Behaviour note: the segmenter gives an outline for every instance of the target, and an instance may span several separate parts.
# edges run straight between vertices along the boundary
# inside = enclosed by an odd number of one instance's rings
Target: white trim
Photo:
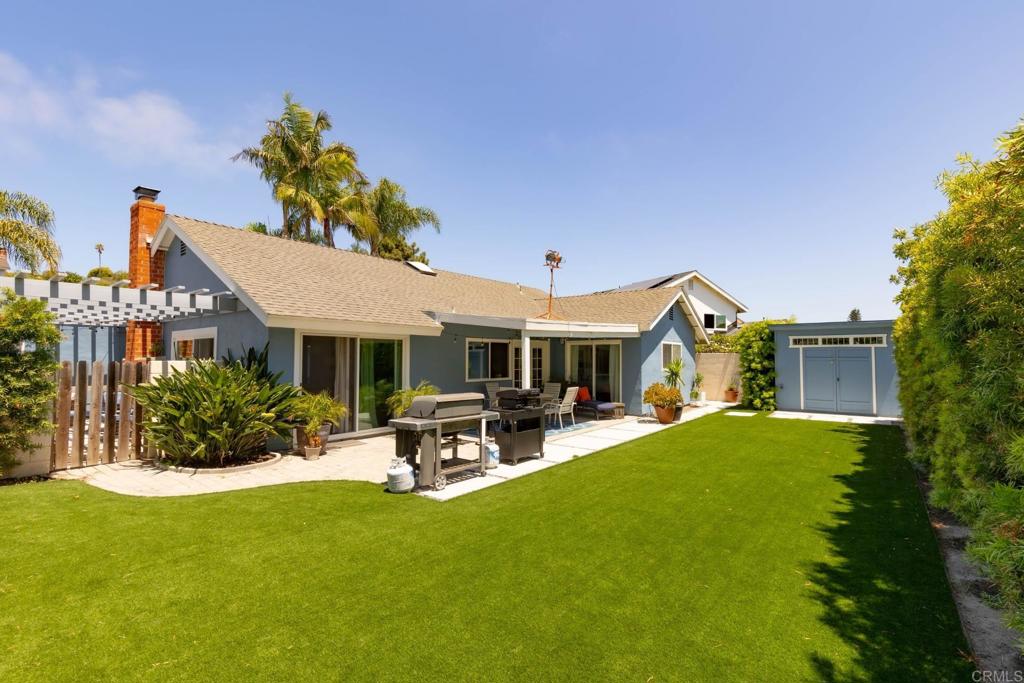
[[[467,337],[464,342],[464,372],[465,382],[469,383],[474,382],[487,382],[513,380],[513,364],[512,347],[514,340],[506,338],[489,338]],[[486,343],[489,345],[495,343],[503,343],[508,345],[507,358],[508,376],[500,377],[472,378],[468,375],[469,369],[469,350],[468,348],[470,343]],[[487,371],[490,372],[490,346],[488,346]]]
[[[679,300],[684,293],[680,289],[677,293],[663,310],[652,320],[650,324],[645,327],[643,331],[650,331],[668,312]]]
[[[595,347],[602,344],[615,345],[619,347],[618,390],[618,402],[623,402],[623,393],[622,389],[623,375],[623,363],[622,344],[620,339],[589,339],[588,340],[566,341],[564,344],[564,375],[567,380],[571,376],[570,367],[570,351],[572,346],[577,346],[588,345]],[[596,367],[596,347],[592,352],[592,367]]]
[[[171,335],[171,347],[170,360],[185,360],[183,359],[178,359],[176,346],[179,341],[194,341],[198,339],[213,339],[213,358],[217,359],[217,345],[218,327],[207,327],[178,330],[172,330]]]
[[[799,373],[800,407],[801,411],[805,409],[804,386],[804,352],[803,354],[804,347],[798,347],[799,353]]]
[[[695,332],[699,334],[701,338],[696,341],[702,341],[706,343],[710,341],[707,331],[703,328],[696,312],[688,295],[680,290],[683,295],[680,300],[684,302],[688,311],[687,316],[691,321],[691,326]]]
[[[676,280],[661,286],[664,287],[680,287],[681,289],[682,284],[695,277],[700,279],[703,282],[711,289],[731,303],[735,304],[739,313],[748,312],[749,309],[741,302],[729,294],[724,290],[698,271],[691,271]]]
[[[817,335],[790,335],[788,338],[788,348],[887,348],[888,335],[883,333],[862,333],[857,334]],[[878,344],[873,344],[853,343],[853,339],[863,337],[881,337],[882,341]],[[821,339],[838,339],[843,338],[847,339],[848,343],[844,344],[822,344]],[[794,339],[811,339],[818,340],[813,344],[794,344]]]
[[[550,345],[550,340],[531,338],[530,343],[531,348],[542,348],[542,383],[550,381],[550,356],[551,352]],[[512,355],[513,364],[512,368],[513,380],[515,371],[514,364],[514,354],[516,348],[522,348],[521,342],[513,339],[512,350]],[[532,374],[532,359],[530,363]],[[521,364],[522,362],[522,353],[521,355]]]
[[[265,322],[266,327],[273,327],[301,329],[311,332],[341,336],[362,336],[382,338],[396,338],[410,335],[429,336],[440,336],[444,328],[439,325],[416,326],[412,325],[388,324],[354,321],[271,315]]]
[[[532,336],[591,338],[598,335],[603,336],[613,335],[623,337],[637,337],[641,334],[637,324],[601,323],[577,321],[552,320],[533,318],[520,318],[437,312],[433,312],[432,316],[438,323],[446,323],[487,327],[530,332]]]
[[[872,389],[872,414],[877,416],[878,413],[877,408],[877,391],[876,368],[876,347],[871,347],[871,367]]]
[[[679,358],[682,359],[683,347],[682,342],[670,341],[662,341],[659,347],[659,351],[661,355],[662,370],[664,371],[666,367],[664,363],[664,351],[663,347],[667,345],[670,346],[679,346]]]

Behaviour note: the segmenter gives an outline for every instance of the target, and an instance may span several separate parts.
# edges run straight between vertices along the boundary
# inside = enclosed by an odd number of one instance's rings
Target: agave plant
[[[678,389],[681,386],[683,378],[684,363],[681,357],[670,361],[664,368],[664,374],[665,384],[669,387]]]

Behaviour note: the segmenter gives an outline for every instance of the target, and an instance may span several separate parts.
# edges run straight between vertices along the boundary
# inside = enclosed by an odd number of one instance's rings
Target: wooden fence
[[[150,381],[150,365],[148,361],[97,362],[78,361],[76,368],[68,361],[64,361],[57,373],[57,395],[54,408],[54,433],[51,445],[51,467],[53,471],[99,464],[119,462],[147,457],[147,446],[141,426],[145,418],[142,406],[136,403],[125,388]]]

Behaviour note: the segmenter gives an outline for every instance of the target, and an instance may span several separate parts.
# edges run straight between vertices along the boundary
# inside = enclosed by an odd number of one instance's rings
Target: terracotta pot
[[[658,421],[662,424],[671,424],[674,420],[675,406],[670,406],[666,407],[660,406],[655,406],[655,411]]]
[[[734,403],[738,401],[738,390],[725,390],[725,401],[727,402]]]

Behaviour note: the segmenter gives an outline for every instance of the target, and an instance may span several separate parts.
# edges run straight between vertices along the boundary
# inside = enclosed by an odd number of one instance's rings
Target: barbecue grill
[[[417,486],[442,490],[447,484],[448,476],[465,471],[476,471],[482,476],[486,476],[486,422],[498,418],[498,413],[484,409],[484,395],[477,393],[457,393],[415,397],[410,407],[402,417],[390,420],[388,424],[396,430],[396,456],[405,458],[416,472]],[[474,458],[460,458],[458,450],[458,433],[469,429],[478,429],[481,435],[478,456]],[[442,460],[442,441],[447,438],[452,447],[452,453],[450,459]]]
[[[513,464],[518,464],[519,459],[533,456],[544,457],[544,445],[546,414],[541,402],[540,389],[505,389],[498,392],[498,410],[499,421],[494,434],[502,460],[511,460]]]

